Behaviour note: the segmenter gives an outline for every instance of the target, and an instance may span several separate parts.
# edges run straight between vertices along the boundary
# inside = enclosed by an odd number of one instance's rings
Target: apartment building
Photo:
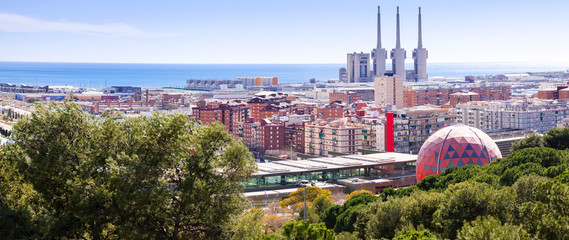
[[[284,130],[285,132],[285,148],[289,149],[292,148],[294,152],[303,153],[305,152],[305,130],[304,125],[300,124],[302,125],[291,125],[285,126]]]
[[[336,101],[340,101],[346,104],[350,104],[358,101],[361,99],[359,95],[357,93],[350,91],[346,91],[348,92],[333,92],[329,93],[329,102],[331,103]]]
[[[345,114],[345,113],[348,109],[348,108],[347,104],[340,101],[336,101],[331,103],[330,103],[322,107],[317,110],[318,114],[318,118],[325,119],[335,119],[344,118]]]
[[[357,118],[354,124],[354,126],[362,127],[362,149],[366,150],[381,151],[385,151],[385,117],[364,117],[360,118]]]
[[[566,103],[552,100],[517,100],[515,101],[485,102],[473,102],[465,104],[460,104],[452,110],[452,113],[457,115],[457,122],[463,124],[479,128],[484,131],[493,131],[507,129],[532,130],[541,133],[547,132],[550,129],[555,127],[563,121],[563,119],[569,117],[569,107]]]
[[[451,106],[455,106],[460,103],[465,103],[473,101],[480,101],[480,94],[474,92],[470,92],[462,91],[463,92],[459,92],[451,94],[450,95],[450,104]]]
[[[225,125],[227,131],[231,133],[233,132],[236,126],[235,123],[244,122],[248,115],[249,111],[249,107],[243,102],[235,101],[215,102],[207,103],[204,101],[199,101],[197,107],[192,108],[192,115],[197,121],[201,121],[202,123],[207,124],[217,121]]]
[[[255,96],[246,103],[250,109],[250,117],[254,119],[255,122],[259,122],[265,118],[270,117],[274,114],[278,113],[279,109],[275,111],[275,108],[288,108],[283,104],[287,103],[286,96],[285,94],[278,92],[262,92],[255,94]]]
[[[382,77],[374,77],[375,101],[375,106],[394,106],[398,109],[402,109],[404,107],[403,82],[403,78],[399,76],[384,76]]]
[[[265,151],[270,150],[279,150],[284,149],[286,139],[284,125],[274,124],[269,119],[265,119],[260,122],[253,122],[252,119],[248,119],[248,121],[239,124],[240,126],[239,132],[241,132],[240,136],[246,145],[256,154],[263,155]]]
[[[395,112],[394,125],[393,124],[394,140],[394,152],[417,154],[423,144],[429,136],[440,129],[453,124],[456,122],[456,115],[450,114],[449,109],[432,106],[421,106]]]
[[[413,86],[409,87],[403,91],[404,107],[409,107],[420,106],[429,104],[436,105],[443,105],[449,103],[451,98],[451,94],[458,93],[463,91],[475,93],[479,94],[479,101],[509,100],[511,97],[511,87],[509,86],[489,84],[470,84],[466,85],[424,86]]]
[[[569,99],[569,89],[567,85],[563,86],[556,86],[556,88],[552,89],[542,89],[538,90],[538,99],[547,99],[551,100],[560,99]]]
[[[362,128],[358,126],[347,125],[347,123],[343,120],[338,120],[330,122],[320,120],[309,124],[305,124],[305,153],[314,155],[325,156],[330,156],[330,152],[351,154],[355,154],[362,146]]]

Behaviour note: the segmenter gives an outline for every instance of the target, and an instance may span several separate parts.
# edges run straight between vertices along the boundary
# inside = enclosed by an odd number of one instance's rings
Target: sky
[[[43,0],[23,0],[13,1],[1,0],[0,9],[0,61],[63,62],[169,63],[345,63],[348,52],[370,52],[376,44],[376,28],[377,6],[381,5],[383,48],[390,49],[395,46],[395,8],[400,5],[401,23],[401,44],[407,51],[408,61],[412,61],[412,51],[417,45],[417,7],[422,6],[423,26],[423,46],[429,50],[429,62],[536,62],[569,63],[569,16],[566,12],[569,7],[569,1],[481,0],[474,1],[430,0],[373,1],[369,0],[290,0],[284,1],[250,0],[235,1],[225,0],[169,0],[161,1],[139,0],[99,0],[95,1]]]

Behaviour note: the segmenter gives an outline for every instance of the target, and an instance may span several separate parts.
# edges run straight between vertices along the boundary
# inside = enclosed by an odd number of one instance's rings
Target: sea
[[[307,83],[312,77],[318,81],[325,81],[331,79],[338,79],[338,70],[346,64],[145,64],[123,63],[58,63],[36,62],[0,62],[0,83],[59,86],[72,86],[86,88],[102,88],[110,86],[136,86],[148,88],[179,87],[184,87],[187,79],[234,79],[238,77],[255,77],[259,76],[278,77],[281,83]],[[509,73],[565,71],[569,68],[569,64],[531,63],[489,63],[428,63],[428,71],[429,77],[461,78],[470,75],[493,75]],[[405,69],[412,69],[412,64],[407,64]]]

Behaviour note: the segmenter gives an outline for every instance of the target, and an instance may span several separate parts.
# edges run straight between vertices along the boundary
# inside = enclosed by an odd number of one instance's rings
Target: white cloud
[[[118,36],[132,36],[143,35],[144,32],[126,24],[122,23],[100,24],[90,24],[65,21],[52,21],[37,19],[21,15],[4,13],[0,13],[0,31],[7,32],[27,32],[31,33],[44,32],[63,32],[79,34],[99,35]]]

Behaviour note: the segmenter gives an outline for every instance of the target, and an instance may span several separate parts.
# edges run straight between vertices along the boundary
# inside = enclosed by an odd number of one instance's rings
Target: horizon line
[[[336,65],[347,64],[345,63],[257,63],[253,62],[239,63],[203,63],[181,62],[100,62],[96,61],[92,62],[84,62],[62,61],[18,61],[0,60],[0,63],[59,63],[82,64],[152,64],[175,65]],[[428,63],[435,63],[439,64],[450,63],[496,63],[500,64],[517,63],[522,63],[533,64],[540,63],[540,65],[549,64],[560,64],[569,65],[569,63],[554,61],[512,61],[492,61],[431,61]],[[408,63],[414,63],[411,61],[406,61],[406,65]]]

